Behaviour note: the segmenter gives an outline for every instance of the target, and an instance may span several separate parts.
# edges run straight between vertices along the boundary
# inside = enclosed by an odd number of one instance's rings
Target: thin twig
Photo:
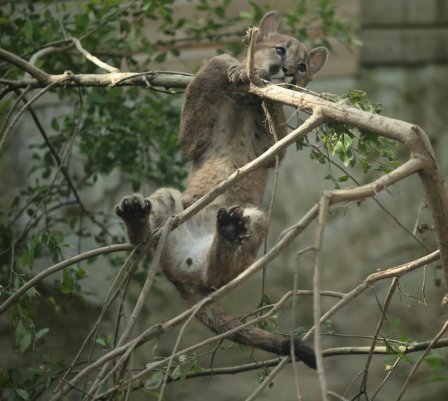
[[[114,245],[110,245],[85,252],[65,260],[45,269],[29,280],[13,293],[4,303],[0,305],[0,315],[4,312],[31,288],[35,286],[46,277],[54,273],[83,260],[89,259],[97,256],[114,252],[129,251],[135,248],[129,244],[116,244]]]
[[[375,197],[371,197],[372,201],[376,203],[380,209],[388,215],[398,226],[401,229],[411,237],[416,242],[424,249],[429,252],[429,248],[416,236],[414,231],[410,231],[391,211],[386,208],[382,202]],[[324,152],[317,146],[311,143],[307,143],[310,147],[321,154],[328,162],[330,164],[334,166],[340,170],[352,180],[357,186],[361,185],[359,181],[346,169],[337,163],[333,160]]]
[[[36,125],[52,155],[58,168],[59,168],[64,177],[76,200],[82,212],[86,212],[86,209],[70,177],[59,156],[57,151],[54,147],[49,138],[38,117],[33,108],[30,105],[28,108],[32,118]],[[28,101],[24,95],[23,100],[26,104]]]
[[[276,358],[227,367],[216,367],[212,369],[205,369],[199,372],[190,372],[181,377],[169,378],[169,382],[179,381],[183,378],[188,379],[211,376],[218,375],[232,375],[244,372],[277,366],[282,359],[283,358]],[[365,347],[352,347],[330,348],[323,351],[323,356],[326,358],[336,356],[369,355],[371,346],[367,346]],[[408,347],[404,347],[403,354],[409,354],[422,351],[422,350],[426,349],[430,342],[428,340],[427,342],[415,343]],[[395,351],[384,346],[377,346],[374,351],[374,355],[396,355]],[[433,348],[444,348],[448,347],[448,338],[445,338],[438,341]],[[356,377],[360,377],[363,372],[361,371]]]
[[[321,314],[321,300],[319,295],[320,289],[320,275],[322,267],[322,254],[323,234],[328,212],[330,200],[328,194],[324,193],[319,203],[319,207],[318,224],[316,229],[315,242],[315,259],[313,281],[313,290],[314,294],[313,299],[313,312],[315,332],[314,333],[314,344],[316,359],[317,371],[320,387],[322,401],[327,401],[327,386],[323,361],[321,339],[321,326],[320,322]]]
[[[1,58],[14,65],[15,65],[22,70],[28,73],[37,80],[41,84],[47,85],[50,75],[21,58],[14,54],[4,49],[0,48],[0,58]]]
[[[256,399],[263,391],[273,380],[274,378],[283,368],[289,361],[290,360],[289,356],[281,358],[281,360],[269,374],[265,377],[263,381],[250,396],[245,399],[245,401],[252,401]]]
[[[66,381],[68,377],[77,363],[88,342],[92,336],[96,337],[101,323],[106,313],[115,299],[119,294],[124,281],[125,281],[127,275],[131,274],[133,266],[129,269],[128,268],[129,264],[138,248],[137,247],[132,250],[119,271],[110,287],[103,303],[101,311],[96,321],[82,343],[70,365],[65,371],[63,376],[63,380]],[[93,347],[94,341],[92,341],[92,348],[91,346],[90,355],[93,351]],[[58,385],[54,391],[58,391],[60,385]],[[90,356],[89,361],[90,363]]]
[[[348,304],[354,299],[368,288],[374,282],[395,277],[398,277],[435,261],[440,258],[440,254],[438,250],[425,256],[413,261],[391,268],[371,274],[361,283],[349,292],[336,304],[323,315],[320,320],[321,323],[329,319],[339,310]],[[304,337],[308,337],[314,330],[313,326],[306,334]]]
[[[254,66],[255,56],[255,50],[257,39],[259,32],[259,28],[253,27],[248,30],[247,35],[249,42],[249,46],[247,54],[246,69],[246,73],[250,83],[256,86],[261,86],[262,84],[260,78],[256,74]]]
[[[55,53],[62,53],[70,49],[71,48],[71,44],[61,47],[51,46],[43,48],[40,49],[33,54],[29,60],[29,64],[35,66],[36,62],[41,58],[47,55]]]
[[[371,401],[374,401],[376,397],[381,390],[384,386],[387,381],[392,374],[395,369],[398,365],[402,358],[400,355],[395,361],[393,365],[392,366],[388,368],[388,371],[385,377],[379,385],[377,389],[373,395]]]
[[[80,53],[87,59],[99,67],[111,73],[116,73],[121,71],[117,68],[113,67],[106,63],[102,61],[98,58],[94,56],[82,47],[80,40],[74,37],[69,38],[75,45],[75,46]]]
[[[280,158],[279,154],[276,154],[275,159],[275,164],[274,179],[273,188],[268,209],[267,214],[267,228],[264,240],[264,253],[268,252],[267,251],[267,244],[270,225],[272,212],[277,193],[278,187],[279,168],[280,164]],[[265,102],[263,100],[262,107],[264,112],[267,120],[269,131],[274,139],[274,143],[278,142],[278,136],[275,125],[272,118],[271,114]],[[260,305],[263,305],[266,285],[267,275],[267,266],[263,267],[262,284],[262,288],[260,300]]]
[[[0,153],[5,143],[9,133],[13,127],[25,110],[39,98],[55,86],[67,81],[72,78],[70,76],[64,75],[57,81],[50,84],[41,90],[19,110],[11,121],[9,125],[0,133]]]
[[[189,318],[185,322],[182,326],[180,331],[177,337],[176,342],[171,352],[170,358],[169,358],[161,388],[160,389],[158,400],[161,401],[163,400],[164,392],[167,382],[168,377],[170,376],[170,372],[172,364],[174,360],[174,357],[180,344],[181,339],[183,336],[185,330],[188,325],[196,315],[200,308],[199,307],[194,311],[193,311]]]
[[[18,94],[18,96],[14,103],[10,108],[7,113],[0,128],[0,137],[2,137],[4,131],[6,126],[10,119],[12,114],[18,105],[26,95],[31,89],[30,87],[26,87],[24,91],[20,92],[19,93],[16,89],[16,94]]]
[[[292,325],[290,339],[290,355],[292,363],[293,372],[297,398],[298,401],[302,400],[299,381],[299,375],[295,353],[295,332],[297,325],[297,300],[298,282],[299,264],[299,260],[301,253],[297,253],[295,257],[296,264],[294,274],[293,294],[292,303],[291,319]],[[314,247],[310,248],[314,250]]]
[[[427,347],[423,353],[413,366],[403,385],[397,398],[397,401],[400,401],[406,391],[408,385],[411,379],[420,365],[426,357],[437,342],[442,336],[448,328],[448,319],[441,329]]]
[[[420,224],[420,221],[423,209],[427,207],[427,206],[426,202],[422,201],[419,206],[419,207],[416,219],[413,230],[412,232],[414,236],[416,235]]]
[[[394,277],[385,298],[383,306],[381,309],[381,316],[377,325],[374,336],[372,342],[371,349],[371,353],[369,353],[364,370],[364,374],[363,379],[361,385],[361,392],[364,393],[367,400],[368,401],[367,388],[368,375],[370,364],[377,341],[377,339],[386,318],[386,312],[390,304],[393,295],[398,284],[398,277]]]
[[[172,229],[176,218],[170,217],[163,228],[161,236],[156,248],[153,259],[144,284],[141,290],[133,311],[121,336],[117,343],[116,348],[117,348],[127,341],[136,322],[139,316],[153,284],[168,237],[168,236]],[[97,390],[103,381],[103,377],[109,367],[109,363],[105,364],[92,385],[88,395],[93,395]]]
[[[327,395],[329,395],[341,401],[350,401],[348,400],[341,395],[340,395],[335,392],[331,391],[327,391]]]

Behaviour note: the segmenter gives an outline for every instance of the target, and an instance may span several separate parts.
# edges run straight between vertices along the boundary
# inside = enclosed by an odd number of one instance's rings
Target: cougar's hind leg
[[[130,243],[136,245],[149,239],[151,231],[162,226],[169,217],[182,211],[182,206],[181,193],[175,189],[169,188],[161,188],[156,191],[150,196],[145,198],[140,194],[134,194],[124,197],[115,208],[115,213],[124,221],[128,238]]]
[[[238,206],[234,206],[228,209],[224,208],[219,209],[216,218],[216,230],[213,242],[208,255],[207,265],[204,271],[203,281],[206,286],[213,288],[218,288],[231,280],[244,270],[255,259],[257,251],[266,233],[266,219],[263,212],[255,208],[243,208]]]

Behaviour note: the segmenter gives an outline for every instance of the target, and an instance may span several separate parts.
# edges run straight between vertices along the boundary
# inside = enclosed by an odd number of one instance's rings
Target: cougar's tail
[[[250,346],[280,355],[288,355],[290,352],[290,340],[281,335],[273,333],[254,327],[250,326],[236,332],[226,337],[234,341],[241,344]],[[211,330],[217,334],[224,333],[243,324],[240,320],[229,315],[217,304],[213,303],[205,306],[197,313],[196,317]],[[297,359],[302,361],[311,368],[316,369],[316,363],[314,350],[296,337],[294,344],[295,355]]]

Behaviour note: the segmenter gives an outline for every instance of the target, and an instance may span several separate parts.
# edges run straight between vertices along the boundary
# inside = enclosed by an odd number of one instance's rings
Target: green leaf
[[[107,344],[106,339],[102,337],[98,337],[95,342],[104,348],[107,348]]]
[[[25,292],[27,293],[25,293],[28,298],[33,298],[39,295],[40,295],[38,291],[33,287],[32,287]]]
[[[40,330],[36,333],[35,337],[35,341],[37,341],[45,336],[50,330],[49,328],[44,328]]]
[[[75,19],[76,29],[79,31],[85,31],[88,26],[89,22],[89,18],[88,14],[84,13],[82,14],[77,14],[75,15]]]
[[[129,33],[130,31],[130,25],[129,21],[124,20],[120,20],[120,31],[123,32]]]
[[[204,369],[200,366],[195,363],[196,364],[192,365],[190,371],[195,373],[199,373],[203,371]]]
[[[24,25],[23,28],[25,35],[30,39],[32,39],[33,36],[34,26],[33,22],[31,20],[27,20]]]
[[[162,63],[166,60],[167,53],[166,52],[162,52],[158,54],[157,54],[155,58],[154,59],[155,62]]]
[[[18,344],[19,350],[22,353],[26,351],[30,346],[32,342],[32,333],[28,330],[24,332],[20,339]]]
[[[52,237],[56,244],[62,244],[64,240],[64,236],[63,232],[59,231],[54,231],[51,233],[51,237]]]
[[[19,397],[23,399],[24,400],[28,400],[29,398],[29,392],[24,389],[15,389],[15,391]]]
[[[71,293],[73,291],[74,287],[74,281],[71,275],[71,273],[69,269],[64,269],[63,272],[63,276],[62,280],[60,284],[60,289],[62,293],[67,294]]]
[[[162,372],[156,372],[151,375],[149,379],[144,382],[144,387],[146,390],[155,389],[159,388],[163,381],[164,377],[164,373]]]

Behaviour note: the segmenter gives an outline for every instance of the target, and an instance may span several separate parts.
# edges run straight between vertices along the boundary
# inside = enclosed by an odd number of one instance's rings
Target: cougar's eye
[[[302,63],[301,62],[298,66],[298,71],[301,72],[306,72],[307,68],[306,64]]]
[[[276,47],[275,49],[277,54],[281,56],[283,56],[287,53],[286,52],[285,48],[281,47]]]

